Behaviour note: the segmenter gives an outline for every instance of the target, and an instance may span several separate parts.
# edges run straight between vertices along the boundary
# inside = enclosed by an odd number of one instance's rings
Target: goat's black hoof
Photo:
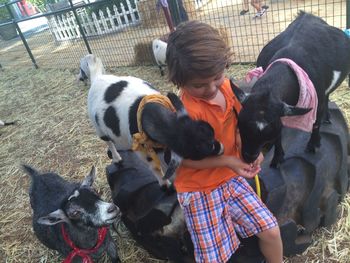
[[[316,148],[312,146],[307,146],[305,150],[305,153],[310,153],[315,154],[316,152]]]
[[[113,159],[112,152],[109,150],[107,150],[107,154],[109,158],[109,159]]]
[[[317,145],[312,144],[308,144],[305,150],[305,153],[308,153],[315,154],[317,150],[317,148],[320,148],[320,144],[315,144]]]
[[[322,123],[325,124],[332,124],[332,121],[329,119],[324,119]]]

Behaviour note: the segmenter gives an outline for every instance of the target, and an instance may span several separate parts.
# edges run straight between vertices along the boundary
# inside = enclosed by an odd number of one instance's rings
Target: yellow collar
[[[141,118],[143,110],[145,105],[150,102],[154,103],[158,103],[164,106],[174,112],[176,111],[169,98],[163,95],[159,94],[154,94],[150,95],[146,95],[141,101],[138,107],[137,114],[137,124],[139,132],[133,135],[133,142],[132,149],[133,151],[137,150],[142,152],[148,156],[151,157],[154,163],[154,168],[162,173],[160,161],[154,149],[155,148],[165,148],[165,146],[154,141],[149,138],[142,128]]]

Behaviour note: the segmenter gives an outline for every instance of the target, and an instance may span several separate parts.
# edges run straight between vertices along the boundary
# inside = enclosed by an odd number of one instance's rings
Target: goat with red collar
[[[329,96],[343,81],[350,73],[350,40],[343,31],[329,25],[320,18],[301,11],[298,16],[285,30],[266,45],[258,56],[257,63],[258,68],[247,75],[247,81],[257,81],[252,85],[251,93],[247,94],[232,84],[234,92],[241,102],[243,107],[238,116],[238,121],[242,142],[242,157],[249,163],[255,160],[264,145],[271,142],[275,143],[275,150],[271,165],[275,167],[284,160],[284,153],[281,142],[281,135],[282,125],[311,132],[311,136],[306,147],[306,152],[315,152],[320,145],[320,127],[322,120],[329,122],[328,106]]]
[[[49,248],[56,250],[65,257],[64,263],[79,262],[91,263],[97,260],[106,252],[111,257],[111,262],[115,263],[120,262],[116,245],[108,229],[109,225],[116,221],[119,214],[119,208],[112,203],[103,202],[92,187],[95,177],[95,168],[93,167],[90,173],[81,184],[68,182],[58,175],[54,173],[49,173],[41,174],[38,170],[24,164],[23,168],[31,176],[31,184],[29,192],[31,206],[33,210],[33,229],[35,234],[42,243]]]

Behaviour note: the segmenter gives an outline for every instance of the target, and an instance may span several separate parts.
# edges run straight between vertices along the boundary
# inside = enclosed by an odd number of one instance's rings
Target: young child
[[[236,232],[242,237],[258,236],[261,250],[268,263],[279,263],[283,262],[282,244],[278,225],[275,218],[261,201],[247,182],[245,178],[253,178],[260,170],[260,164],[263,158],[261,154],[253,164],[247,164],[240,159],[240,139],[237,129],[237,117],[234,112],[239,112],[241,106],[231,89],[229,80],[224,75],[225,68],[229,65],[231,55],[230,51],[217,30],[206,24],[198,21],[191,21],[180,24],[169,36],[166,56],[170,80],[180,88],[181,98],[187,111],[192,118],[204,120],[211,124],[214,129],[216,139],[225,145],[224,155],[211,157],[198,161],[184,160],[178,170],[175,182],[179,202],[183,210],[187,226],[194,246],[196,262],[227,262],[240,245]]]

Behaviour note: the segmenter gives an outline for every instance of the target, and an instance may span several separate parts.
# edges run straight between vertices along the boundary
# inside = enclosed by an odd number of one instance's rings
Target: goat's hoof
[[[312,144],[308,144],[305,150],[305,153],[310,153],[315,154],[317,150],[317,148],[321,147],[320,146],[320,144],[315,144],[317,145]]]
[[[324,119],[323,122],[323,124],[332,124],[332,121],[329,119]]]
[[[316,153],[316,148],[315,147],[311,147],[307,146],[305,150],[305,153],[312,153],[312,154]]]

